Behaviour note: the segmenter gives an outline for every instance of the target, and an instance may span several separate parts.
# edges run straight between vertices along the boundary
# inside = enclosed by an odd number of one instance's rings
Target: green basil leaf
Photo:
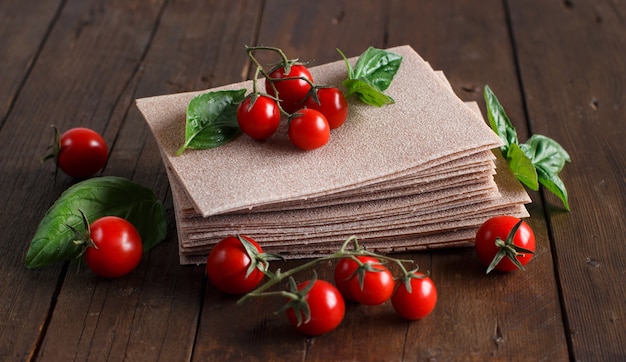
[[[532,162],[520,148],[516,143],[510,145],[506,157],[508,165],[519,181],[520,181],[525,185],[532,190],[538,190],[539,185],[538,182],[538,177],[536,169]]]
[[[488,85],[484,86],[484,96],[486,103],[487,114],[489,123],[493,131],[501,138],[504,143],[500,150],[506,155],[511,144],[518,144],[518,139],[516,130],[510,121],[499,101]]]
[[[560,178],[556,174],[552,174],[540,168],[537,168],[538,177],[540,183],[559,198],[562,202],[566,210],[569,211],[570,209],[567,191],[564,184]]]
[[[387,104],[394,103],[393,99],[383,93],[390,85],[402,62],[402,57],[397,54],[383,50],[370,47],[358,58],[354,70],[351,66],[344,54],[338,49],[338,51],[344,59],[348,72],[348,77],[342,82],[347,91],[346,97],[356,95],[362,102],[379,107]]]
[[[209,92],[196,96],[189,102],[186,115],[185,143],[177,150],[177,155],[182,154],[187,148],[196,149],[204,149],[217,147],[232,140],[241,132],[237,122],[236,115],[237,106],[245,97],[246,89]]]
[[[533,135],[523,144],[519,144],[516,131],[497,98],[487,84],[484,89],[484,94],[489,122],[494,132],[503,140],[504,144],[500,149],[507,159],[509,166],[519,180],[530,189],[537,190],[541,184],[556,195],[563,203],[565,208],[569,211],[569,206],[567,192],[563,183],[558,174],[563,168],[566,162],[571,162],[570,156],[561,145],[551,138],[541,135]]]
[[[68,225],[82,231],[82,218],[78,210],[82,210],[90,223],[101,217],[110,215],[124,218],[133,224],[141,235],[144,251],[147,251],[165,239],[167,230],[164,205],[155,196],[152,190],[120,177],[105,176],[93,178],[77,183],[66,190],[55,202],[46,213],[41,221],[31,242],[25,260],[26,268],[39,268],[54,263],[77,258],[80,254],[83,248],[74,244],[75,234]]]
[[[347,89],[346,97],[356,94],[361,101],[367,104],[379,107],[389,104],[394,103],[394,100],[390,97],[379,91],[365,80],[361,79],[347,79],[341,84]]]
[[[551,138],[541,135],[532,135],[525,144],[519,145],[525,153],[531,160],[536,167],[541,168],[551,174],[558,174],[563,168],[566,162],[571,162],[570,156],[561,145]]]
[[[380,49],[369,47],[358,59],[355,66],[353,79],[365,79],[373,86],[381,92],[386,90],[390,85],[402,62],[402,58],[400,55]]]

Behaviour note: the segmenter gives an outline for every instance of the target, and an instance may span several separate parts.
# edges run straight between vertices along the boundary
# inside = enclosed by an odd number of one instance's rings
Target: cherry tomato
[[[411,320],[419,320],[430,314],[435,307],[437,300],[437,293],[436,288],[432,280],[428,277],[421,273],[413,273],[414,276],[409,277],[411,288],[411,292],[407,291],[407,286],[405,280],[400,280],[396,283],[398,284],[395,294],[391,298],[392,305],[397,314],[406,319]]]
[[[311,150],[319,148],[323,146],[329,141],[330,135],[330,128],[326,119],[320,112],[313,109],[304,108],[298,111],[290,118],[289,123],[288,135],[292,143],[299,148],[306,150]]]
[[[254,139],[261,140],[265,139],[273,135],[279,126],[281,114],[277,104],[274,100],[266,96],[261,95],[257,97],[249,97],[240,103],[237,110],[237,119],[239,126],[244,133]],[[252,103],[253,98],[254,102]]]
[[[378,259],[368,256],[358,256],[357,259],[365,264],[361,266],[351,258],[343,258],[338,261],[334,274],[335,283],[346,299],[352,300],[365,305],[378,305],[387,301],[393,293],[394,287],[393,275]],[[363,283],[361,288],[361,279],[362,277]]]
[[[339,128],[344,123],[347,118],[348,112],[348,105],[344,94],[337,88],[331,87],[333,88],[318,88],[317,91],[318,103],[312,95],[308,97],[305,103],[306,107],[320,111],[324,115],[328,122],[331,129]]]
[[[485,221],[478,230],[476,236],[475,247],[478,257],[485,266],[488,266],[487,273],[493,269],[505,272],[509,272],[518,269],[522,269],[533,257],[536,246],[535,236],[529,225],[517,218],[510,216],[498,216]],[[514,227],[521,222],[519,227],[513,238],[510,235]],[[518,261],[517,266],[514,259]]]
[[[86,178],[92,176],[105,166],[108,154],[108,149],[106,143],[99,133],[91,129],[78,127],[70,129],[60,136],[60,143],[57,157],[56,159],[58,167],[69,176],[77,178]]]
[[[306,97],[311,89],[311,85],[304,80],[300,79],[280,80],[286,78],[304,77],[313,83],[313,78],[306,66],[297,64],[291,65],[289,73],[286,75],[284,67],[280,67],[270,72],[269,77],[276,80],[273,81],[274,88],[270,79],[266,79],[265,83],[266,93],[281,100],[281,106],[287,113],[293,113],[302,107]],[[275,92],[274,87],[278,93]]]
[[[345,311],[345,303],[339,291],[331,284],[322,280],[315,280],[312,287],[304,297],[304,301],[308,304],[310,311],[310,317],[308,321],[303,310],[296,311],[292,308],[287,309],[286,313],[289,321],[299,332],[311,336],[317,336],[332,331],[340,324],[344,317]],[[297,289],[301,291],[306,288],[310,281],[299,283]],[[301,318],[301,322],[299,325],[296,313],[300,313]]]
[[[254,289],[264,277],[264,273],[259,268],[255,267],[248,276],[247,274],[250,266],[254,261],[254,256],[249,255],[241,240],[236,236],[231,236],[222,240],[215,245],[211,251],[207,259],[206,269],[208,278],[213,285],[221,291],[230,294],[244,294]],[[253,246],[259,254],[263,252],[259,244],[251,238],[246,236],[241,236]]]
[[[123,276],[129,273],[136,268],[141,259],[142,253],[142,241],[140,235],[134,226],[129,222],[122,218],[114,216],[107,216],[96,220],[90,225],[90,234],[95,247],[88,247],[84,254],[84,259],[87,265],[93,272],[102,277],[111,278],[115,278]]]

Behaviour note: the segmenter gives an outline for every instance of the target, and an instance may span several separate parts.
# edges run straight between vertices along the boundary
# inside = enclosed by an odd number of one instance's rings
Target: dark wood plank
[[[132,97],[123,97],[137,71],[159,15],[162,3],[77,1],[66,3],[52,30],[1,134],[9,146],[2,151],[7,151],[19,146],[31,150],[18,159],[21,165],[11,165],[13,170],[22,170],[10,184],[4,176],[12,173],[3,173],[3,184],[15,188],[12,194],[19,198],[8,200],[6,206],[19,211],[28,208],[35,210],[24,217],[25,226],[14,223],[23,234],[12,236],[13,248],[19,245],[20,252],[8,253],[12,257],[19,257],[14,263],[2,263],[16,269],[22,284],[29,287],[12,291],[11,313],[24,319],[6,318],[20,325],[3,329],[3,334],[19,329],[15,337],[2,338],[3,352],[14,350],[23,355],[33,352],[38,346],[38,334],[47,332],[40,357],[60,358],[98,354],[98,348],[110,347],[107,354],[115,359],[123,354],[129,338],[127,334],[136,312],[139,294],[135,292],[144,280],[139,273],[135,278],[116,284],[100,286],[92,279],[85,279],[82,271],[77,276],[72,266],[67,280],[56,281],[65,274],[60,272],[61,266],[50,267],[39,271],[24,271],[22,258],[28,239],[45,211],[62,190],[74,181],[61,174],[54,186],[52,166],[42,167],[38,159],[51,139],[49,123],[57,123],[62,130],[79,125],[91,127],[103,133],[111,148],[112,153],[109,163],[116,175],[131,177],[141,183],[151,182],[150,186],[158,185],[158,178],[142,179],[136,177],[135,162],[124,163],[126,173],[115,171],[116,145],[121,122],[111,119],[119,115],[114,110],[126,110],[132,103]],[[117,328],[122,328],[117,338],[106,338],[110,343],[94,343],[92,352],[90,336],[104,336]],[[164,197],[168,185],[161,175],[160,196]],[[160,159],[153,146],[152,165],[160,166]],[[137,158],[137,153],[124,156],[121,162]],[[55,289],[62,284],[68,286],[57,296]],[[20,190],[21,186],[29,192],[26,198]],[[45,285],[30,280],[40,278]],[[109,293],[111,302],[103,303]],[[87,298],[94,303],[81,304]],[[36,107],[42,100],[46,100],[45,105]],[[141,143],[135,135],[132,141]],[[150,135],[144,129],[144,137]],[[37,188],[34,182],[42,183]],[[103,318],[92,318],[101,314]]]
[[[41,356],[52,360],[66,356],[58,353],[68,353],[71,358],[149,359],[174,360],[191,358],[204,289],[202,267],[179,267],[171,201],[169,205],[170,236],[165,244],[150,252],[138,268],[129,277],[116,281],[106,281],[95,278],[87,272],[69,276],[62,291],[43,346]],[[245,26],[252,27],[257,14],[252,6],[244,2],[224,2],[221,9],[205,3],[206,9],[192,3],[178,2],[166,6],[162,17],[152,19],[160,24],[153,40],[146,39],[150,50],[142,62],[140,71],[130,74],[126,87],[119,95],[119,103],[113,110],[108,129],[118,129],[114,149],[106,169],[107,173],[129,177],[154,189],[162,197],[170,197],[160,155],[153,138],[135,107],[131,107],[134,98],[200,88],[214,82],[229,83],[238,80],[246,60],[242,56],[240,65],[227,61],[234,50],[222,45],[232,44],[239,51],[243,50],[242,40],[251,37]],[[243,25],[231,33],[225,23],[232,24],[239,20]],[[71,304],[77,300],[86,300],[79,309]],[[128,11],[120,15],[133,19],[135,12]],[[73,338],[63,331],[68,328],[73,331]],[[72,313],[82,318],[68,318]],[[101,27],[93,32],[105,32]],[[238,42],[232,42],[232,37],[238,37]],[[242,14],[244,8],[251,9]]]
[[[297,58],[304,62],[311,62],[312,66],[342,59],[335,49],[340,48],[349,57],[358,55],[370,46],[383,47],[385,39],[385,29],[387,17],[388,6],[380,3],[367,1],[359,3],[327,0],[312,2],[304,2],[295,4],[289,1],[282,0],[268,2],[265,7],[256,45],[274,46],[279,47],[291,58]],[[260,53],[258,59],[264,64],[275,62],[277,57],[269,57],[267,53]]]
[[[0,84],[0,128],[4,122],[8,112],[14,101],[17,94],[37,56],[41,46],[45,41],[48,29],[55,19],[61,1],[49,1],[43,2],[35,0],[21,1],[8,0],[0,3],[0,48],[4,51],[0,52],[0,66],[2,77],[2,84]]]
[[[0,245],[0,271],[4,277],[0,289],[0,360],[26,360],[36,347],[39,334],[45,322],[62,266],[51,268],[46,271],[25,271],[23,262],[25,247],[47,205],[58,192],[52,185],[50,173],[42,169],[39,160],[51,138],[48,120],[40,115],[33,119],[24,115],[16,104],[18,92],[27,93],[23,86],[46,38],[48,30],[55,22],[60,1],[3,1],[0,5],[0,42],[2,50],[0,57],[2,80],[0,87],[0,142],[4,145],[0,149],[0,188],[5,196],[1,202],[0,224],[4,230],[3,241]],[[34,134],[34,130],[39,124],[42,134]]]
[[[626,29],[624,21],[626,7],[624,3],[607,1],[572,2],[535,5],[511,2],[511,22],[517,46],[522,80],[533,132],[553,137],[568,150],[573,162],[566,166],[561,175],[570,195],[571,213],[563,212],[559,201],[551,195],[547,195],[550,228],[557,257],[556,264],[563,295],[563,304],[572,347],[572,358],[576,360],[623,360],[626,356],[626,306],[624,302],[626,287],[624,276],[626,224],[624,217],[626,213],[626,149],[622,144],[626,136],[624,98],[624,75],[626,71]]]
[[[508,275],[484,275],[484,268],[477,262],[472,248],[432,253],[431,273],[439,288],[440,296],[437,309],[429,318],[411,325],[407,333],[407,341],[421,341],[407,344],[404,356],[415,356],[421,359],[438,358],[445,360],[480,360],[521,356],[531,359],[567,359],[567,345],[565,340],[547,233],[540,199],[534,193],[533,204],[529,208],[531,215],[529,221],[538,239],[537,255],[526,272],[519,272]],[[513,55],[513,50],[507,31],[506,9],[499,2],[489,2],[489,12],[469,1],[429,4],[397,1],[392,4],[389,26],[389,45],[410,43],[436,69],[443,69],[458,96],[467,101],[478,101],[484,113],[483,88],[486,83],[499,92],[500,100],[507,105],[507,110],[522,136],[527,132]]]

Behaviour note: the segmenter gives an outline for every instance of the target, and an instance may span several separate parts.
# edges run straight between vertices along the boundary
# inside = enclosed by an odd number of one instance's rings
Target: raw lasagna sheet
[[[402,64],[388,92],[396,103],[381,108],[369,106],[351,100],[349,106],[349,119],[343,126],[332,133],[330,142],[322,148],[309,152],[296,151],[290,143],[284,130],[264,142],[257,142],[247,137],[240,137],[225,145],[210,150],[188,150],[180,156],[174,155],[184,140],[185,107],[191,98],[206,91],[152,97],[137,100],[137,106],[143,114],[163,152],[164,157],[201,216],[207,216],[284,201],[301,199],[356,187],[363,184],[448,158],[458,158],[471,152],[491,149],[500,145],[501,141],[485,124],[481,118],[465,106],[461,100],[441,84],[441,79],[419,55],[408,46],[389,49],[403,56]],[[339,61],[310,68],[318,84],[340,84],[347,74],[344,61]],[[251,89],[251,82],[247,81],[212,89]]]
[[[528,214],[523,205],[530,201],[525,191],[508,168],[503,158],[499,157],[495,164],[499,165],[496,180],[500,194],[495,202],[486,202],[481,198],[476,198],[473,206],[466,207],[463,211],[444,207],[443,211],[431,213],[428,217],[409,214],[391,216],[385,213],[371,223],[353,227],[344,225],[334,228],[329,224],[323,224],[312,231],[292,226],[287,220],[276,232],[267,234],[258,229],[263,226],[264,213],[251,213],[250,218],[259,217],[258,223],[250,230],[268,251],[282,254],[287,258],[311,257],[334,252],[348,236],[357,235],[370,249],[382,252],[393,251],[419,250],[429,248],[469,246],[473,244],[473,237],[480,224],[489,217],[504,214],[527,218]],[[199,224],[195,227],[185,228],[189,220],[178,220],[181,263],[202,262],[214,244],[226,236],[240,232],[246,224],[220,225],[219,232],[210,235],[202,232],[203,224],[210,224],[212,217],[204,218],[196,216],[193,220]],[[172,190],[177,201],[185,200],[185,195],[176,179],[172,178]]]
[[[505,214],[521,217],[529,216],[524,206],[530,199],[499,153],[491,151],[502,143],[485,123],[475,102],[464,104],[454,93],[443,73],[435,70],[408,46],[389,49],[403,56],[403,63],[387,93],[395,99],[395,104],[377,108],[350,101],[349,119],[342,127],[332,132],[330,142],[321,149],[305,152],[295,149],[287,138],[284,123],[277,134],[264,142],[258,142],[244,136],[218,148],[207,150],[188,150],[179,157],[175,153],[184,140],[185,112],[189,100],[203,91],[139,99],[137,103],[156,139],[167,170],[172,190],[178,235],[181,264],[204,263],[213,245],[226,236],[234,234],[249,234],[262,243],[266,251],[281,254],[288,258],[305,258],[334,253],[347,237],[355,235],[371,250],[386,252],[472,245],[476,229],[489,217]],[[344,61],[340,61],[311,68],[316,82],[323,84],[340,84],[346,73]],[[251,89],[251,81],[212,89]]]

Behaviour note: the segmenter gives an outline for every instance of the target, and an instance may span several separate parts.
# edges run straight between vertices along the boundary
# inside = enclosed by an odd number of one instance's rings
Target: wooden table
[[[626,2],[606,0],[570,1],[355,1],[275,1],[3,0],[0,4],[0,148],[2,197],[0,259],[0,360],[164,360],[406,360],[609,361],[626,360],[626,87]],[[374,308],[349,304],[345,320],[334,333],[309,339],[294,332],[283,316],[271,314],[280,303],[265,298],[241,307],[206,283],[203,266],[179,266],[171,192],[157,144],[133,102],[141,97],[204,89],[251,77],[243,45],[276,45],[291,55],[320,64],[339,59],[335,47],[354,57],[371,45],[380,48],[409,44],[436,69],[444,70],[460,99],[479,102],[484,112],[482,88],[487,83],[499,97],[523,141],[533,132],[554,138],[568,150],[573,160],[561,174],[570,194],[571,212],[564,211],[555,196],[533,191],[529,222],[538,237],[537,255],[525,272],[485,275],[471,248],[405,254],[430,271],[438,287],[439,301],[435,312],[419,322],[406,322],[395,316],[389,303]],[[65,129],[81,125],[100,131],[112,149],[103,175],[123,176],[152,189],[166,205],[169,224],[167,241],[146,254],[137,270],[122,279],[103,280],[68,263],[30,271],[23,266],[27,246],[47,208],[74,180],[60,173],[55,184],[53,166],[39,162],[51,140],[51,123]],[[319,268],[321,277],[330,275],[329,268]]]

